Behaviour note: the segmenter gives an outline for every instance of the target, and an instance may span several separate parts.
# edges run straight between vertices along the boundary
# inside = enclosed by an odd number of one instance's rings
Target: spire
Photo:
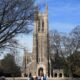
[[[48,6],[46,2],[45,8],[45,12],[48,16]]]
[[[46,11],[48,11],[48,5],[46,3],[46,7],[45,5],[46,8]]]

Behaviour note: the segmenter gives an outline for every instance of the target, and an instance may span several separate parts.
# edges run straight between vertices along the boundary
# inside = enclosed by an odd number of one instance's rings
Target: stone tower
[[[48,6],[46,5],[45,11],[42,13],[39,12],[37,8],[34,16],[35,20],[34,18],[34,25],[33,40],[33,53],[35,64],[35,69],[36,67],[35,71],[38,76],[38,71],[41,69],[43,69],[44,74],[48,74],[48,58],[47,60],[48,52]]]

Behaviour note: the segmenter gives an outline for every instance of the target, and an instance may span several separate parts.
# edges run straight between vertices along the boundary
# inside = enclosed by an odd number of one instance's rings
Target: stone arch
[[[57,77],[57,73],[56,74],[55,72],[54,77]]]
[[[59,73],[59,77],[62,77],[62,73]]]
[[[41,70],[42,67],[43,71],[43,74],[46,74],[46,66],[43,64],[38,64],[37,69],[37,75],[38,77],[39,69]]]
[[[40,67],[38,70],[38,74],[40,77],[40,70],[43,74],[43,69],[44,71],[43,67]]]

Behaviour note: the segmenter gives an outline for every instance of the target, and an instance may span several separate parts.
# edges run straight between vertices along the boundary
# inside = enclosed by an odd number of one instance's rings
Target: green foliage
[[[63,64],[65,65],[64,66],[63,69],[64,67],[64,72],[65,76],[69,76],[71,71],[71,75],[74,77],[80,77],[80,52],[76,51],[78,52],[76,52],[66,58],[67,62]]]
[[[57,53],[55,54],[54,55],[54,61],[52,58],[51,62],[52,60],[52,66],[53,68],[57,68],[58,69],[63,68],[63,63],[64,65],[62,57],[60,57]]]
[[[15,62],[14,56],[9,54],[7,54],[1,62],[1,66],[2,66],[3,73],[8,74],[10,74],[12,76],[20,76],[20,67],[18,66],[17,65]]]
[[[68,56],[68,59],[71,65],[72,75],[75,76],[79,76],[80,78],[80,52],[76,51],[78,52],[73,53],[69,58]]]
[[[66,63],[64,60],[62,56],[60,56],[57,54],[54,55],[54,59],[51,59],[52,64],[51,67],[53,68],[60,69],[60,68],[64,70],[64,75],[67,77],[71,76],[70,75],[74,77],[80,77],[80,52],[76,51],[78,52],[76,52],[71,55],[67,57],[65,57]],[[70,73],[71,71],[71,75]]]
[[[56,66],[58,69],[63,62],[63,67],[65,75],[68,76],[80,77],[80,52],[78,52],[78,49],[80,51],[80,25],[78,26],[76,26],[71,32],[67,34],[63,34],[56,31],[52,31],[50,34],[50,42],[49,40],[50,44],[50,52],[51,54],[54,53],[59,55],[55,56],[54,55],[52,56],[56,59],[52,59],[53,62],[51,63],[53,64],[52,67],[55,66]]]

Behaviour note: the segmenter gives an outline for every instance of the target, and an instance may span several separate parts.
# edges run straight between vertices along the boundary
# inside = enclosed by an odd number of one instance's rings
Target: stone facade
[[[56,78],[64,78],[64,74],[63,69],[54,69],[53,72],[53,77]]]
[[[22,74],[26,73],[27,76],[29,73],[32,73],[33,76],[37,76],[38,74],[39,69],[41,69],[42,67],[44,74],[48,75],[48,8],[46,5],[45,11],[42,13],[39,12],[37,8],[34,16],[34,25],[33,40],[33,49],[32,54],[29,53],[25,51],[25,53],[23,63],[24,63],[23,66],[23,70]]]

